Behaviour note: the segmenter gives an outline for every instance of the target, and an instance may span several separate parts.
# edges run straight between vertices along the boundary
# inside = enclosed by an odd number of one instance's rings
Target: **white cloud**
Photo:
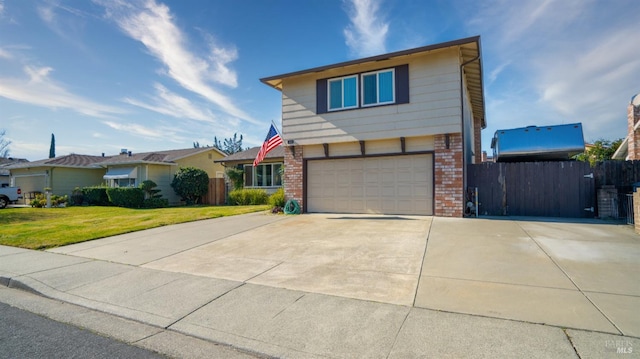
[[[348,0],[348,13],[351,23],[343,30],[347,45],[352,53],[359,57],[363,57],[385,53],[386,49],[385,42],[387,37],[389,25],[383,21],[378,13],[380,5],[379,0]]]
[[[12,57],[11,53],[6,50],[2,48],[0,48],[0,58],[9,59],[13,58]]]
[[[69,92],[62,86],[53,81],[49,76],[53,69],[49,67],[40,67],[26,66],[22,69],[28,78],[0,78],[0,96],[16,101],[49,108],[58,109],[69,109],[85,115],[106,118],[114,114],[119,114],[124,112],[117,108],[100,104]]]
[[[170,134],[168,134],[161,128],[151,128],[140,125],[139,124],[127,123],[124,124],[113,121],[103,121],[103,125],[104,124],[113,129],[148,139],[155,140],[159,140],[163,139],[170,140]]]
[[[576,0],[553,1],[525,0],[517,2],[495,0],[478,5],[479,9],[470,9],[477,15],[467,24],[473,31],[483,35],[483,45],[493,57],[488,59],[485,54],[484,69],[486,74],[487,118],[489,130],[530,125],[547,125],[563,123],[582,122],[586,141],[602,137],[612,139],[626,135],[626,107],[630,97],[640,90],[640,60],[634,41],[640,31],[640,22],[620,21],[631,8],[638,8],[632,0],[614,5],[602,1]]]
[[[237,87],[237,76],[234,70],[228,68],[228,63],[237,58],[237,51],[233,48],[225,48],[217,46],[210,42],[211,49],[208,61],[188,50],[187,41],[183,33],[176,25],[170,10],[166,5],[157,3],[153,0],[148,0],[142,3],[134,3],[96,0],[106,8],[108,17],[112,18],[125,33],[132,38],[143,43],[150,53],[166,66],[166,73],[184,88],[199,95],[220,107],[224,112],[252,123],[258,123],[246,113],[234,104],[232,100],[221,92],[213,87],[210,81],[233,88]]]

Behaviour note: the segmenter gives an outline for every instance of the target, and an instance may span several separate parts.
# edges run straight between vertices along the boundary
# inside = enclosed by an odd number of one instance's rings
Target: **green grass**
[[[98,206],[57,208],[6,208],[0,210],[0,245],[4,245],[32,249],[46,249],[131,232],[168,225],[213,218],[243,214],[252,212],[265,211],[270,207],[266,206],[195,206],[154,209],[131,209],[116,207],[102,207]]]

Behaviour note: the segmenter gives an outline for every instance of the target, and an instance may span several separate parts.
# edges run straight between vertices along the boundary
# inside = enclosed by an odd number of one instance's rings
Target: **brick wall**
[[[640,234],[640,192],[636,191],[633,194],[633,200],[634,220],[635,232],[639,234]]]
[[[299,202],[302,209],[303,207],[303,146],[295,146],[295,154],[291,151],[292,147],[285,147],[284,166],[285,166],[284,177],[285,200],[294,199]]]
[[[435,215],[446,217],[462,217],[464,203],[463,176],[462,138],[460,133],[449,134],[449,149],[447,146],[446,135],[435,135]]]

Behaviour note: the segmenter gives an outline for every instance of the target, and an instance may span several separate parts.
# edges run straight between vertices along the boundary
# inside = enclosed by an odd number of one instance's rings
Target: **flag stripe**
[[[281,137],[278,133],[275,128],[272,124],[264,142],[261,147],[253,163],[254,168],[258,164],[263,161],[268,152],[272,150],[283,143],[283,141]]]

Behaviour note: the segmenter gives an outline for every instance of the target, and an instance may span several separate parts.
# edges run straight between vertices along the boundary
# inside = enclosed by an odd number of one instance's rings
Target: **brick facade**
[[[294,199],[299,203],[301,208],[305,208],[303,206],[303,146],[296,146],[294,147],[285,147],[284,164],[285,168],[284,175],[284,184],[285,200]],[[295,155],[292,150],[295,149]]]
[[[628,106],[628,151],[629,160],[640,160],[640,129],[635,130],[636,125],[640,119],[640,106],[634,106],[633,101]]]
[[[447,135],[435,135],[435,153],[434,157],[435,165],[435,215],[445,217],[462,217],[464,204],[463,177],[462,137],[460,133],[450,134],[447,147]]]

